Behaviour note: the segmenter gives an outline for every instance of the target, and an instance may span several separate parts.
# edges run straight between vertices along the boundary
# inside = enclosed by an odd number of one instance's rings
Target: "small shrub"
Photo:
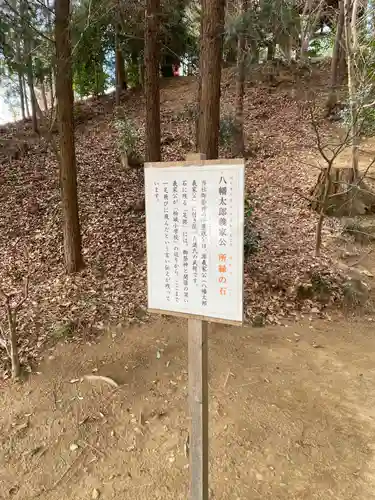
[[[114,123],[117,131],[117,145],[120,153],[130,156],[136,154],[139,140],[139,134],[137,129],[132,121],[126,118],[117,118]]]

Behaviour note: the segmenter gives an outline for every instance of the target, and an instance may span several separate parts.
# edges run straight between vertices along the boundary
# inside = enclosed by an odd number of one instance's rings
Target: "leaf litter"
[[[24,365],[30,366],[41,357],[44,346],[53,340],[56,325],[67,324],[66,340],[87,341],[99,334],[106,325],[124,325],[138,317],[137,312],[146,308],[146,253],[144,212],[131,210],[143,198],[144,182],[142,169],[123,170],[116,147],[116,132],[113,122],[113,96],[106,97],[78,104],[79,118],[76,133],[76,149],[80,211],[85,269],[76,275],[67,275],[63,265],[61,211],[57,163],[53,152],[45,140],[33,138],[28,122],[2,127],[2,137],[11,141],[18,137],[28,139],[26,151],[15,159],[7,157],[5,145],[0,150],[0,197],[2,204],[0,219],[0,250],[1,254],[0,287],[21,291],[26,263],[22,261],[21,245],[28,248],[30,270],[30,297],[19,313],[19,338],[20,356]],[[261,314],[265,322],[278,324],[286,318],[297,318],[314,308],[322,311],[326,306],[312,298],[301,300],[296,291],[301,284],[309,283],[312,275],[322,274],[334,285],[329,303],[339,300],[339,270],[334,267],[331,257],[324,248],[319,259],[314,257],[315,233],[317,215],[309,209],[301,193],[307,196],[318,173],[303,162],[303,157],[312,151],[311,133],[306,115],[305,102],[293,98],[289,89],[271,89],[265,85],[247,85],[245,97],[245,132],[252,155],[246,164],[246,188],[254,211],[252,215],[256,229],[261,235],[260,249],[245,262],[245,317],[251,321]],[[172,80],[162,91],[162,157],[164,161],[183,160],[194,147],[194,120],[189,108],[195,103],[196,87],[194,80],[188,78]],[[143,94],[130,90],[123,98],[123,112],[133,120],[143,138],[145,128]],[[235,83],[228,73],[223,77],[222,94],[222,115],[234,112]],[[324,238],[337,233],[338,225],[327,219],[324,228]],[[0,350],[0,362],[5,371],[8,365],[6,351]],[[230,147],[221,147],[220,157],[230,157]],[[139,153],[143,154],[144,144],[142,139]]]

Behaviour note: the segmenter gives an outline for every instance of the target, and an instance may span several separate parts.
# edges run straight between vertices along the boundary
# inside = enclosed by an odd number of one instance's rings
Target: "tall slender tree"
[[[339,11],[337,19],[336,33],[331,63],[331,73],[330,90],[327,101],[326,106],[328,115],[330,113],[337,103],[337,88],[339,76],[339,72],[340,52],[342,50],[342,46],[344,26],[344,0],[339,0]]]
[[[145,42],[144,56],[145,64],[145,86],[146,114],[146,160],[155,162],[160,161],[161,157],[160,144],[160,99],[159,76],[160,46],[159,37],[160,17],[160,0],[146,0]]]
[[[120,105],[121,92],[127,88],[126,76],[125,71],[125,64],[123,55],[120,43],[119,36],[120,25],[116,22],[115,33],[115,71],[116,93],[115,95],[116,99],[116,106]]]
[[[236,95],[235,111],[236,113],[236,141],[234,154],[235,156],[244,155],[244,119],[243,115],[245,83],[245,63],[246,55],[245,51],[246,45],[246,38],[244,22],[244,18],[248,9],[248,0],[240,0],[240,8],[241,24],[240,31],[238,35],[237,64]]]
[[[16,58],[17,66],[18,80],[19,92],[20,102],[21,114],[23,121],[26,117],[25,108],[23,77],[23,68],[21,54],[21,38],[19,33],[17,33],[16,42]]]
[[[200,66],[201,74],[201,85],[199,109],[198,142],[198,151],[206,155],[206,159],[214,159],[218,157],[218,145],[220,121],[220,92],[222,57],[222,48],[224,28],[224,12],[225,0],[202,0],[201,48],[201,62]]]
[[[21,115],[23,120],[26,118],[25,103],[24,95],[23,80],[21,71],[19,69],[18,75],[18,79],[19,91],[20,101]]]
[[[37,116],[38,106],[34,86],[34,76],[32,54],[32,47],[33,39],[30,30],[30,23],[27,0],[20,0],[20,9],[21,25],[24,36],[24,53],[26,65],[26,74],[31,106],[31,114],[33,131],[38,133],[38,123]]]
[[[22,76],[22,80],[23,84],[22,84],[24,95],[25,110],[26,118],[30,119],[30,112],[29,107],[27,90],[26,85],[25,79],[23,75]]]
[[[355,71],[356,58],[358,49],[357,26],[358,0],[354,0],[353,4],[350,0],[344,0],[344,19],[346,50],[346,54],[348,77],[348,87],[350,114],[350,123],[352,135],[352,166],[354,179],[357,179],[359,175],[359,136],[357,98],[357,85]]]
[[[70,28],[70,0],[55,0],[55,31],[56,53],[56,87],[57,111],[60,139],[60,177],[63,217],[63,231],[65,266],[69,273],[75,272],[83,267],[83,261],[81,247],[81,237],[78,204],[76,163],[74,133],[73,106],[74,102],[73,94]]]

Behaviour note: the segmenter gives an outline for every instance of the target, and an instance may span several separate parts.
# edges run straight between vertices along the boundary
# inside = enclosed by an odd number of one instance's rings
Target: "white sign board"
[[[191,162],[181,162],[174,164],[145,164],[145,186],[147,241],[148,279],[148,309],[169,313],[177,313],[234,322],[243,322],[243,237],[244,215],[244,160],[201,161],[199,166]]]

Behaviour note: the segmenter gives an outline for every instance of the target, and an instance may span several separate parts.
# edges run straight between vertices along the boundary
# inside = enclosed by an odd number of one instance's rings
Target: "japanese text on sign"
[[[149,308],[171,313],[175,312],[233,321],[242,321],[243,309],[243,223],[244,201],[244,166],[241,160],[228,161],[228,163],[204,162],[204,166],[196,166],[186,162],[175,166],[147,165],[145,171],[148,272],[148,296]]]

